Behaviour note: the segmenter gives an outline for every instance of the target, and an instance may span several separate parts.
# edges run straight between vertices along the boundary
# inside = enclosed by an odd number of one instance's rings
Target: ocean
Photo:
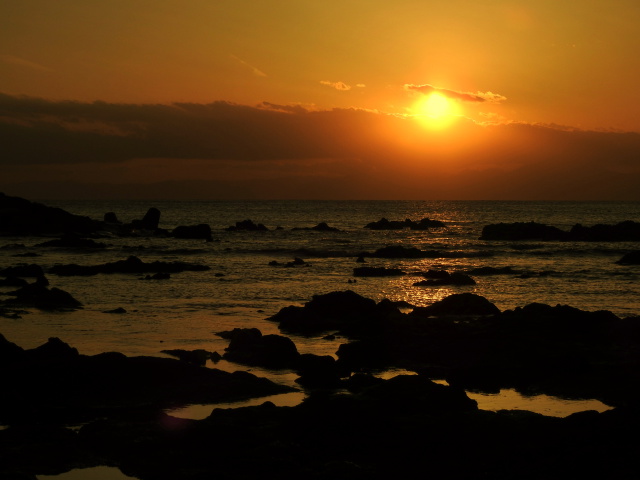
[[[404,201],[56,201],[44,199],[38,202],[101,220],[106,212],[114,212],[122,223],[142,218],[151,206],[160,210],[160,228],[171,230],[180,225],[210,224],[214,241],[157,237],[128,237],[106,236],[97,240],[109,245],[106,249],[73,250],[34,246],[46,240],[41,237],[0,237],[0,269],[22,263],[36,263],[46,269],[57,264],[97,265],[136,256],[145,261],[182,261],[210,266],[210,270],[176,273],[166,280],[143,280],[140,275],[102,274],[88,277],[47,275],[50,286],[65,290],[81,302],[84,308],[71,312],[30,311],[19,318],[0,318],[0,334],[26,349],[38,346],[55,336],[88,355],[114,350],[129,355],[161,355],[164,349],[202,349],[223,353],[228,341],[215,334],[235,328],[259,328],[263,334],[282,333],[269,318],[287,305],[302,305],[315,295],[348,289],[379,302],[383,298],[423,307],[454,293],[470,292],[484,296],[503,311],[532,303],[563,304],[590,311],[609,310],[621,317],[640,315],[640,268],[615,264],[627,252],[638,249],[638,242],[498,241],[479,240],[483,227],[488,224],[533,221],[568,230],[577,223],[587,226],[640,220],[640,202]],[[366,266],[400,268],[406,275],[395,277],[353,277],[357,258],[363,253],[394,245],[444,252],[441,258],[411,259],[366,258]],[[513,268],[519,275],[476,276],[476,285],[437,287],[413,286],[427,270],[465,271],[484,266]],[[445,227],[426,231],[366,229],[364,225],[381,219],[418,221],[425,218],[444,222]],[[334,356],[344,338],[290,336],[300,352]],[[297,376],[291,372],[248,368],[222,361],[213,366],[228,370],[245,369],[291,385]],[[247,219],[265,225],[267,231],[226,231],[227,227]],[[338,231],[309,230],[323,221]],[[286,267],[297,256],[304,264]],[[126,310],[124,314],[105,313],[118,308]],[[11,290],[7,287],[0,287],[0,294]],[[28,252],[39,256],[19,257]]]

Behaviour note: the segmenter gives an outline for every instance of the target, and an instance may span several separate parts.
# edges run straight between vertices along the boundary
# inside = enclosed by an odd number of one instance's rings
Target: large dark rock
[[[23,264],[21,265],[13,266],[0,270],[0,276],[9,277],[18,277],[22,278],[39,277],[43,276],[45,272],[41,266],[34,264]]]
[[[484,227],[480,239],[485,240],[508,240],[579,241],[640,241],[640,222],[626,221],[613,225],[599,224],[589,227],[578,224],[574,225],[568,233],[555,227],[533,222],[526,223],[522,222],[491,224]]]
[[[324,355],[322,356],[308,353],[300,355],[296,365],[296,372],[300,377],[295,381],[306,388],[338,388],[342,385],[341,381],[341,377],[347,375],[345,371],[341,369],[337,362],[332,356]]]
[[[132,228],[139,230],[154,230],[158,229],[160,220],[161,212],[156,207],[151,207],[147,211],[142,220],[132,220]]]
[[[207,224],[199,224],[192,226],[179,226],[174,229],[171,233],[172,236],[176,238],[189,239],[203,239],[208,241],[212,241],[212,232],[210,226]]]
[[[353,275],[357,277],[376,277],[397,276],[401,276],[407,273],[397,268],[377,267],[358,267],[353,269]]]
[[[372,328],[377,316],[376,303],[350,290],[338,292],[333,292],[323,295],[316,295],[302,307],[293,306],[285,307],[268,320],[278,322],[281,330],[305,334],[317,333],[328,330],[352,331],[363,328],[365,329]]]
[[[218,334],[224,338],[229,338],[230,342],[223,355],[223,359],[243,364],[279,369],[284,368],[294,368],[297,364],[300,355],[294,343],[290,338],[278,335],[264,335],[257,329],[236,329]]]
[[[598,224],[590,227],[586,227],[578,223],[572,227],[569,233],[571,240],[578,241],[640,241],[640,222],[625,221],[614,225]]]
[[[244,372],[229,373],[193,365],[183,361],[166,358],[144,357],[127,357],[118,353],[108,353],[91,356],[80,355],[76,350],[58,339],[51,339],[45,344],[35,349],[27,350],[21,354],[0,341],[0,352],[7,351],[15,360],[0,363],[0,374],[3,380],[3,393],[0,397],[0,422],[5,424],[28,420],[35,421],[86,421],[106,414],[144,408],[152,411],[186,403],[208,403],[256,397],[292,391],[293,388],[277,385],[266,379]]]
[[[427,307],[417,307],[413,310],[413,314],[427,317],[432,316],[455,315],[492,315],[500,312],[496,306],[484,297],[471,293],[460,293],[451,295]]]
[[[39,203],[35,203],[19,197],[12,197],[0,192],[0,234],[7,235],[26,235],[57,234],[70,232],[89,233],[97,231],[100,227],[100,223],[87,217],[75,215],[59,208],[49,207]]]
[[[640,265],[640,250],[636,250],[638,251],[634,251],[627,253],[615,263],[622,265]]]
[[[65,291],[55,287],[50,289],[45,285],[36,281],[35,283],[26,285],[13,292],[7,294],[16,297],[4,301],[4,304],[13,306],[24,307],[34,307],[43,310],[73,310],[82,307],[82,303],[74,298],[72,295]]]

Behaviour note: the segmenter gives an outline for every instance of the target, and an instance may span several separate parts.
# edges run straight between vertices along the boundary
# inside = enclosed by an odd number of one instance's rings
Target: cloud
[[[256,76],[263,77],[267,77],[267,74],[243,60],[236,56],[232,54],[231,53],[230,57],[237,61],[239,64],[247,68]]]
[[[337,82],[333,82],[324,80],[319,82],[323,85],[325,85],[334,88],[337,90],[343,91],[347,91],[351,89],[351,86],[339,81]]]
[[[263,108],[270,110],[285,112],[292,113],[305,113],[309,110],[300,105],[282,105],[264,101],[258,107]]]
[[[265,102],[256,107],[223,102],[208,103],[138,104],[58,101],[0,94],[0,137],[3,141],[1,160],[0,192],[42,198],[61,196],[108,196],[173,195],[177,198],[315,198],[408,199],[596,199],[640,200],[640,134],[627,132],[594,132],[555,126],[518,123],[478,124],[462,117],[448,129],[437,132],[426,130],[412,118],[355,109],[309,110],[302,107]]]
[[[424,94],[428,94],[436,92],[446,97],[463,101],[476,102],[484,102],[499,103],[505,101],[507,97],[491,92],[478,92],[474,93],[468,92],[460,92],[442,88],[438,88],[428,84],[419,85],[407,84],[403,87],[407,90],[417,92]]]
[[[43,71],[54,71],[50,68],[31,61],[18,57],[10,55],[0,55],[0,61],[1,61],[7,64],[16,65],[30,69],[34,70]]]

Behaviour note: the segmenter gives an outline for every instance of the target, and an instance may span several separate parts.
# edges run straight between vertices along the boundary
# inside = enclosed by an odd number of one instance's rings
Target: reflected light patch
[[[414,106],[413,111],[415,116],[424,126],[434,129],[440,129],[445,128],[453,123],[460,114],[460,107],[457,101],[452,100],[441,94],[437,93],[432,93],[420,99]]]

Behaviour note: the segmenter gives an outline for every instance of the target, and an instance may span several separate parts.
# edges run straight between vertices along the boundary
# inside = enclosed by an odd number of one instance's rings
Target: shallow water
[[[236,328],[257,327],[265,334],[280,333],[276,324],[266,319],[287,305],[302,305],[314,295],[349,289],[377,301],[386,298],[423,307],[454,293],[471,292],[485,296],[503,311],[534,302],[569,305],[586,310],[609,310],[622,317],[640,314],[639,267],[614,264],[625,252],[640,248],[636,242],[515,242],[478,240],[484,224],[533,220],[567,230],[577,223],[589,226],[599,223],[612,224],[627,220],[640,221],[640,202],[463,202],[365,201],[131,202],[46,202],[42,203],[98,219],[111,210],[124,222],[143,217],[149,206],[161,209],[160,227],[172,230],[176,225],[210,224],[215,242],[154,237],[104,238],[109,248],[93,252],[34,247],[45,239],[0,237],[0,268],[21,263],[36,263],[46,268],[58,263],[90,265],[116,261],[135,255],[145,261],[182,261],[210,266],[210,271],[178,273],[163,281],[140,280],[140,276],[119,274],[82,277],[48,276],[51,286],[66,290],[85,305],[76,312],[55,313],[33,310],[18,319],[0,318],[0,332],[9,340],[25,348],[35,347],[56,336],[88,355],[117,350],[128,355],[161,355],[161,349],[203,349],[223,353],[227,343],[215,333]],[[431,259],[367,259],[367,265],[400,268],[408,275],[390,278],[353,278],[356,257],[361,253],[389,245],[400,245],[447,252],[447,257]],[[481,266],[510,267],[530,274],[526,278],[516,275],[476,276],[477,285],[465,287],[413,287],[421,272],[429,269],[464,270]],[[383,217],[392,220],[431,218],[445,222],[445,228],[427,231],[372,231],[362,227]],[[300,352],[333,356],[344,339],[291,336]],[[267,226],[270,232],[228,232],[223,229],[247,218]],[[291,268],[269,266],[272,260],[285,263],[298,256],[308,265]],[[292,229],[316,226],[321,221],[339,229],[339,233]],[[260,371],[264,375],[287,384],[291,380],[273,372]],[[126,309],[126,314],[103,313],[118,307]],[[26,253],[37,253],[37,257],[16,257]],[[218,368],[245,368],[231,364]],[[0,293],[12,290],[0,287]]]

